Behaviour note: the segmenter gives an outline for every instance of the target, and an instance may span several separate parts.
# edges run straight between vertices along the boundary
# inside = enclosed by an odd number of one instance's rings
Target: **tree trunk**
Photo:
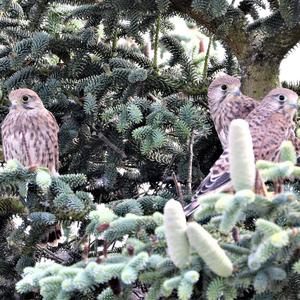
[[[279,77],[279,71],[280,61],[267,59],[263,61],[255,62],[249,60],[240,62],[242,73],[242,90],[245,95],[252,97],[255,99],[260,100],[271,90],[275,88],[280,86]]]
[[[194,8],[191,0],[170,0],[174,10],[188,16],[194,20],[201,28],[204,27],[213,35],[215,39],[219,40],[228,47],[237,58],[242,69],[242,83],[244,93],[258,100],[265,96],[268,91],[279,86],[279,68],[280,62],[290,50],[298,44],[300,40],[300,23],[298,19],[293,23],[293,26],[281,17],[278,1],[270,1],[278,4],[270,5],[271,13],[267,18],[261,18],[256,21],[255,30],[249,28],[248,11],[239,6],[234,8],[233,1],[227,1],[232,3],[221,17],[212,17],[204,10]],[[251,7],[255,1],[247,1],[253,3],[248,7]],[[298,14],[296,7],[294,13]]]

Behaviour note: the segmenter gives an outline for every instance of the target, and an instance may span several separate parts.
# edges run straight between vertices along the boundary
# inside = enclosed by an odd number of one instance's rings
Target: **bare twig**
[[[160,101],[158,98],[151,93],[148,93],[148,97],[152,99],[150,100],[156,101]]]
[[[214,38],[210,37],[209,36],[209,41],[208,46],[205,57],[204,61],[203,74],[203,78],[206,79],[207,77],[208,64],[209,60],[211,46],[212,44],[212,39]]]
[[[46,248],[44,248],[41,246],[40,245],[36,245],[36,248],[41,251],[45,253],[48,256],[54,260],[60,263],[65,263],[65,261],[59,257],[54,254],[53,252]]]
[[[187,190],[190,195],[192,192],[192,175],[193,157],[194,156],[193,149],[195,135],[194,130],[192,130],[191,135],[189,141],[189,161],[188,168],[187,185]]]
[[[267,189],[258,170],[256,170],[256,174],[255,185],[255,193],[267,197],[268,194]]]
[[[111,56],[113,57],[115,53],[117,45],[118,37],[118,30],[116,29],[114,33],[113,38],[111,50]]]
[[[98,250],[98,238],[95,238],[94,245],[95,257],[99,258],[97,257],[99,257]]]
[[[114,241],[112,245],[112,247],[111,251],[113,251],[115,247],[116,243],[116,241]]]
[[[108,251],[108,247],[111,245],[106,241],[104,241],[103,252],[104,257],[107,258]]]
[[[74,244],[73,248],[76,250],[79,249],[79,248],[83,242],[87,239],[88,235],[86,234],[82,236],[79,240],[77,238],[77,242]]]
[[[183,195],[181,187],[181,184],[178,182],[177,177],[175,173],[176,172],[172,172],[172,177],[175,184],[177,194],[181,204],[183,205],[181,206],[184,206],[184,202]]]
[[[160,14],[159,14],[156,21],[155,35],[154,38],[154,54],[153,63],[153,67],[157,72],[158,68],[158,52],[159,36],[160,28],[161,18]]]
[[[98,136],[107,146],[120,155],[123,159],[127,158],[127,156],[124,152],[124,151],[119,148],[114,144],[105,136],[100,132],[98,132]]]

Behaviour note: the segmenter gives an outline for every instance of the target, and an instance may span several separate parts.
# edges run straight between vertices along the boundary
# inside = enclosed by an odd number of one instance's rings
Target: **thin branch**
[[[64,260],[57,256],[52,252],[49,249],[45,248],[41,247],[43,246],[37,245],[36,244],[36,248],[41,251],[45,253],[47,256],[60,263],[65,263],[65,261]]]
[[[237,57],[243,57],[248,53],[250,45],[249,33],[245,29],[248,22],[244,14],[238,9],[231,7],[222,17],[218,18],[209,18],[206,11],[201,12],[194,9],[191,7],[192,1],[190,0],[169,0],[173,5],[174,10],[189,16],[191,18],[199,25],[206,28],[210,33],[215,35],[217,39],[219,39],[229,46]],[[218,36],[220,26],[224,26],[224,22],[228,22],[226,26],[226,35]],[[232,19],[232,13],[234,11],[236,12],[236,16]]]
[[[176,172],[172,172],[172,176],[175,186],[177,194],[181,204],[182,204],[183,208],[185,204],[184,202],[183,195],[181,187],[181,184],[178,182],[177,177],[175,173]]]
[[[286,26],[283,26],[276,31],[271,36],[264,39],[261,50],[268,53],[268,57],[269,56],[277,57],[280,60],[295,46],[300,42],[300,21],[298,24],[291,28],[287,28]]]
[[[279,1],[277,0],[267,0],[269,3],[270,9],[273,10],[277,10],[279,7]]]
[[[151,100],[156,101],[160,101],[160,99],[155,96],[151,93],[148,93],[148,96]]]
[[[210,52],[211,47],[212,43],[212,39],[214,38],[210,37],[209,36],[209,41],[208,46],[205,57],[204,61],[203,74],[203,78],[206,79],[207,77],[208,64]]]
[[[214,20],[207,18],[207,16],[206,12],[201,13],[193,9],[191,5],[193,1],[189,0],[170,0],[170,1],[173,5],[175,9],[176,10],[188,15],[193,18],[196,22],[207,28],[209,31],[213,32],[217,30],[217,27],[221,24],[217,24]]]
[[[153,62],[153,66],[155,70],[158,70],[158,50],[159,36],[160,28],[161,18],[160,13],[157,17],[155,28],[154,45],[154,53]]]
[[[95,257],[99,258],[97,257],[99,257],[98,250],[98,238],[95,238],[94,243],[94,245]]]
[[[104,241],[103,251],[103,255],[106,259],[107,257],[108,251],[108,247],[111,245],[106,241]]]
[[[86,234],[85,234],[76,242],[78,243],[75,243],[73,247],[74,247],[75,250],[79,249],[79,248],[83,242],[87,239],[88,235]]]
[[[105,136],[100,132],[98,132],[98,137],[110,148],[117,153],[124,159],[128,158],[127,157],[127,156],[124,152],[124,151],[119,148],[114,144]]]
[[[193,150],[195,134],[193,129],[189,140],[189,160],[188,169],[187,184],[187,188],[188,194],[191,194],[192,192],[192,175],[193,157],[194,155]]]

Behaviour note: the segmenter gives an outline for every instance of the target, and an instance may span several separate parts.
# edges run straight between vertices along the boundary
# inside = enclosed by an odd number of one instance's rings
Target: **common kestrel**
[[[59,127],[53,115],[44,106],[39,96],[33,91],[29,89],[18,89],[13,91],[9,95],[9,99],[11,103],[11,107],[9,112],[2,124],[2,137],[4,157],[6,161],[11,159],[15,159],[20,162],[23,166],[30,167],[36,166],[37,167],[43,166],[48,168],[53,174],[57,174],[58,170],[59,151],[58,146],[58,135]]]
[[[4,156],[6,161],[13,159],[17,159],[24,167],[47,167],[53,175],[58,175],[59,152],[58,145],[58,135],[59,127],[53,115],[44,106],[39,96],[33,91],[29,89],[18,89],[12,91],[9,95],[9,99],[11,103],[11,107],[9,112],[2,124],[2,140]],[[43,239],[49,243],[57,244],[57,240],[61,235],[61,229],[60,225],[55,225],[50,228]]]
[[[240,90],[241,84],[240,80],[237,78],[226,74],[214,79],[208,88],[208,101],[210,112],[211,117],[214,123],[215,128],[222,145],[223,149],[227,149],[227,140],[230,122],[235,119],[245,119],[248,115],[259,103],[259,102],[253,99],[242,94]]]
[[[261,159],[275,162],[279,160],[279,151],[281,143],[285,140],[289,139],[291,133],[294,127],[293,118],[297,109],[297,105],[298,95],[294,92],[288,89],[282,88],[278,88],[271,91],[253,111],[247,116],[246,120],[249,124],[249,127],[253,142],[254,155],[256,160]],[[201,183],[192,199],[191,203],[184,208],[186,216],[190,216],[199,205],[197,200],[200,195],[211,192],[224,191],[231,188],[229,169],[229,164],[228,149],[225,149],[220,157],[211,168],[209,173]]]
[[[245,119],[249,114],[253,110],[259,105],[259,102],[252,98],[242,94],[240,90],[241,84],[240,79],[229,75],[225,74],[213,80],[208,89],[208,101],[211,117],[222,145],[223,149],[227,149],[227,141],[230,122],[235,119]],[[298,158],[298,163],[300,163],[300,139],[296,137],[294,127],[291,127],[288,138],[294,145]]]

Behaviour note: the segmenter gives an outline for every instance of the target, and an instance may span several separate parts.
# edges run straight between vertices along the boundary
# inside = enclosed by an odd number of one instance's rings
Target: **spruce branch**
[[[206,28],[210,33],[216,35],[217,38],[221,38],[234,52],[238,56],[244,56],[248,50],[250,43],[249,34],[245,31],[245,27],[247,23],[246,17],[237,9],[231,7],[222,17],[218,18],[209,18],[206,11],[199,11],[193,9],[191,0],[170,0],[175,10],[188,16],[194,20],[199,25]],[[224,20],[229,20],[230,18],[230,23],[226,24],[227,26],[226,34],[221,36],[218,35],[220,26],[224,25]],[[235,19],[230,17],[232,12],[236,13]]]
[[[157,72],[158,68],[158,52],[159,38],[161,18],[161,14],[160,13],[157,17],[155,25],[155,29],[154,44],[154,52],[153,63],[153,67]]]
[[[273,31],[271,36],[266,36],[263,41],[261,51],[264,52],[268,52],[270,57],[275,57],[279,62],[284,56],[288,54],[291,49],[297,45],[300,41],[300,21],[296,25],[292,27],[282,26],[278,28],[275,27]]]
[[[187,190],[188,194],[192,194],[192,177],[193,161],[193,157],[194,155],[193,150],[194,144],[195,134],[194,130],[192,130],[190,136],[188,144],[189,152],[188,172],[187,177]]]
[[[111,55],[113,58],[116,52],[117,43],[118,39],[118,29],[115,29],[114,32],[112,43],[111,51]]]
[[[176,172],[172,172],[172,176],[175,186],[177,194],[181,204],[182,204],[183,207],[184,205],[184,201],[181,185],[179,181],[178,183],[177,177],[175,173]]]
[[[279,82],[277,74],[273,78],[270,74],[278,72],[280,62],[288,52],[300,42],[300,21],[291,21],[282,19],[281,13],[277,8],[278,2],[273,0],[270,7],[274,10],[269,17],[261,18],[250,24],[246,17],[248,15],[238,8],[230,6],[222,17],[211,18],[207,15],[205,10],[197,10],[193,9],[191,0],[179,1],[181,0],[170,0],[173,5],[173,9],[178,12],[186,15],[193,19],[199,26],[205,28],[219,40],[231,49],[232,53],[236,56],[243,70],[251,79],[248,83],[245,78],[242,84],[248,87],[255,76],[257,76],[250,66],[254,64],[258,69],[264,59],[267,59],[267,64],[272,66],[272,69],[264,74],[272,84]],[[257,95],[252,91],[252,86],[251,90],[247,90],[248,94],[252,95],[256,97],[261,97],[266,91],[260,89],[256,91]],[[291,14],[298,13],[289,7],[287,11]],[[294,20],[298,17],[290,18]],[[272,26],[274,22],[277,26]],[[263,32],[263,34],[258,34],[258,32]],[[262,73],[262,69],[257,72]]]
[[[210,51],[212,43],[213,37],[209,37],[209,41],[207,50],[205,56],[204,60],[203,75],[202,73],[203,79],[204,79],[208,78],[207,77],[208,64],[210,55]]]
[[[40,250],[40,251],[45,253],[48,257],[59,263],[63,264],[67,262],[65,261],[61,258],[56,255],[51,251],[49,249],[45,248],[40,245],[36,245],[36,249]]]
[[[127,157],[127,156],[123,150],[122,150],[110,141],[103,133],[99,132],[98,133],[98,137],[110,148],[117,153],[124,159],[128,158]]]

